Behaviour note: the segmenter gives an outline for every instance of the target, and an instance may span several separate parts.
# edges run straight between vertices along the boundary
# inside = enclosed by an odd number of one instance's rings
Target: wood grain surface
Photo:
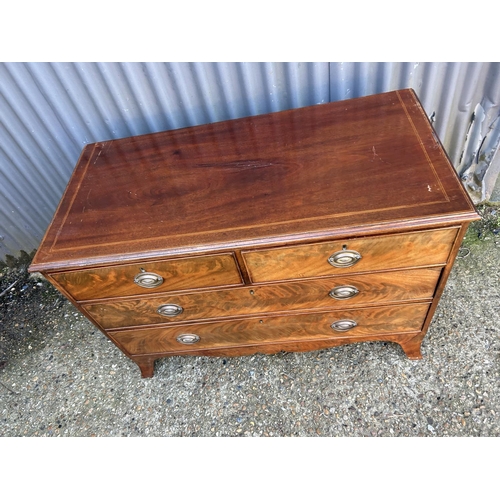
[[[242,280],[233,254],[221,254],[196,257],[139,263],[131,265],[122,265],[51,274],[51,278],[61,286],[76,300],[84,300],[100,298],[148,294],[171,290],[179,290],[241,284]],[[134,282],[134,278],[142,270],[158,274],[164,279],[163,283],[155,288],[145,288],[138,285]]]
[[[82,308],[105,329],[161,323],[172,323],[222,317],[292,311],[304,309],[341,309],[400,301],[432,299],[435,287],[441,272],[441,268],[430,268],[401,271],[290,282],[274,285],[268,285],[182,294],[163,294],[152,297],[143,297],[134,299],[114,300],[88,304],[80,304]],[[358,294],[346,300],[340,300],[330,297],[329,292],[335,287],[346,285],[353,286],[359,290]],[[183,307],[183,312],[176,317],[166,317],[159,314],[156,309],[165,304],[175,304]]]
[[[468,222],[480,219],[413,90],[407,89],[371,96],[175,130],[85,145],[65,192],[29,269],[41,272],[141,368],[143,377],[152,377],[156,358],[173,355],[243,355],[257,352],[304,351],[361,341],[397,341],[412,360],[421,357],[420,344],[431,320]],[[352,267],[333,267],[327,259],[340,250],[358,251],[362,258]],[[156,273],[164,279],[160,287],[144,289],[133,281],[140,272]],[[328,295],[334,286],[355,286],[360,292],[349,300],[336,300]],[[177,304],[183,311],[173,318],[158,315],[157,308],[164,304]],[[337,320],[354,320],[358,325],[340,333],[330,327]],[[176,341],[181,334],[197,335],[201,339],[191,346]]]
[[[202,349],[194,351],[185,351],[181,353],[174,352],[167,355],[170,356],[180,355],[184,356],[214,356],[222,357],[245,356],[256,354],[274,354],[282,352],[304,352],[323,349],[327,349],[344,345],[363,342],[392,342],[400,345],[404,353],[410,359],[421,359],[420,345],[421,340],[415,337],[415,333],[401,333],[399,334],[378,335],[376,339],[372,336],[360,336],[353,338],[342,338],[314,340],[303,340],[291,342],[287,342],[267,343],[258,345]],[[128,355],[140,367],[142,378],[149,378],[154,376],[155,361],[166,355]]]
[[[301,245],[265,250],[242,252],[252,281],[257,282],[275,281],[308,277],[346,274],[387,269],[438,264],[445,265],[458,231],[457,227],[451,228],[394,235],[343,240],[306,245]],[[343,268],[335,267],[328,263],[328,258],[335,252],[342,250],[344,245],[349,250],[354,250],[361,254],[362,258],[351,267]]]
[[[206,349],[308,340],[323,340],[339,338],[351,338],[372,336],[375,341],[379,335],[414,332],[419,331],[425,318],[429,306],[428,302],[408,305],[398,305],[360,309],[351,309],[347,311],[336,311],[255,318],[223,321],[185,325],[173,325],[155,328],[107,332],[129,355],[150,354],[168,354]],[[357,322],[357,326],[347,332],[336,332],[331,327],[332,322],[349,318]],[[197,334],[201,341],[191,346],[183,345],[175,339],[181,334]]]
[[[411,359],[421,359],[420,345],[421,340],[415,336],[415,333],[400,333],[398,334],[379,335],[376,339],[372,336],[362,336],[347,338],[340,338],[321,340],[303,340],[291,342],[287,342],[267,343],[258,345],[205,349],[201,349],[194,351],[185,351],[181,353],[171,353],[167,356],[181,355],[186,356],[217,356],[222,357],[245,356],[256,354],[274,354],[282,352],[304,352],[323,349],[328,349],[333,347],[362,342],[391,342],[399,344],[402,348],[403,352]],[[142,377],[146,378],[154,376],[154,371],[155,361],[165,356],[163,355],[147,354],[149,355],[128,355],[140,368]]]
[[[294,239],[304,234],[325,236],[348,228],[361,232],[370,230],[383,231],[386,226],[403,228],[408,226],[460,222],[478,217],[413,91],[399,90],[393,92],[187,128],[90,144],[84,148],[64,196],[30,269],[36,271],[115,261],[117,255],[130,260],[171,255],[200,249],[220,251],[229,245],[246,246],[279,236]]]

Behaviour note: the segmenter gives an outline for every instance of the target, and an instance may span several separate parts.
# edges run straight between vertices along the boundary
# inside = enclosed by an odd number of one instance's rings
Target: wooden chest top
[[[361,233],[365,234],[473,220],[477,215],[413,91],[401,90],[383,94],[188,128],[90,144],[85,147],[45,237],[30,267],[31,271],[71,269],[86,266],[239,248],[243,249],[276,242],[281,244]]]

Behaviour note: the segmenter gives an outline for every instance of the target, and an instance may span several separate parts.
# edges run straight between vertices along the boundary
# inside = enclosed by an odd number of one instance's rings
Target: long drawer
[[[167,291],[242,284],[241,276],[233,254],[222,254],[183,258],[95,268],[76,271],[53,273],[49,275],[70,294],[74,299],[82,301],[92,299],[147,294]]]
[[[336,309],[400,301],[432,299],[437,282],[441,272],[441,268],[423,268],[410,270],[307,280],[268,285],[180,294],[162,294],[150,297],[111,300],[82,304],[83,309],[89,314],[105,329],[173,322],[266,313],[280,311],[293,311],[303,309],[327,308]]]
[[[242,252],[251,280],[255,283],[334,275],[411,267],[420,267],[434,265],[445,265],[449,256],[452,245],[457,235],[458,228],[448,228],[446,229],[432,230],[392,235],[351,239],[262,250]]]
[[[111,332],[111,336],[127,352],[131,355],[160,354],[173,354],[191,351],[238,346],[258,345],[258,344],[354,337],[378,336],[388,334],[406,333],[420,330],[429,307],[429,302],[407,305],[398,305],[317,313],[296,314],[248,319],[227,320],[187,325],[172,325],[160,327],[118,331]]]

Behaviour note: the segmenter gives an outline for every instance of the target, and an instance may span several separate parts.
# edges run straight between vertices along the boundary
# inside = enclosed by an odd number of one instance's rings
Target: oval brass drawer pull
[[[343,249],[332,254],[328,259],[329,264],[335,267],[343,268],[352,266],[358,262],[361,258],[361,254],[356,251]]]
[[[145,288],[154,288],[160,286],[163,282],[163,278],[159,275],[155,273],[143,271],[139,273],[134,277],[134,282],[138,285]]]
[[[348,319],[344,319],[346,320],[339,320],[331,324],[331,328],[337,331],[342,332],[347,331],[357,326],[357,325],[356,321]]]
[[[332,289],[329,293],[329,297],[339,300],[344,300],[349,299],[357,295],[359,291],[355,286],[347,285],[339,286]]]
[[[163,304],[157,308],[157,313],[163,316],[172,317],[174,317],[182,313],[183,313],[184,309],[180,306],[176,304]]]
[[[182,344],[194,344],[200,341],[200,337],[198,335],[194,334],[181,334],[176,338],[177,342],[178,342]]]

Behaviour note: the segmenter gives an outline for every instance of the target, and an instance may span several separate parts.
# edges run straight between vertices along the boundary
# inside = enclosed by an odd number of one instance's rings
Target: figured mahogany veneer
[[[296,281],[277,284],[183,294],[163,294],[153,297],[121,299],[82,304],[82,308],[98,323],[105,329],[111,329],[160,323],[168,323],[237,316],[308,309],[344,309],[358,306],[414,300],[431,300],[441,272],[441,267],[350,276],[346,278],[330,278]],[[356,295],[347,299],[329,296],[331,291],[342,286],[354,287],[359,291]],[[164,317],[156,311],[164,304],[174,304],[183,308],[182,313],[172,317]]]
[[[234,256],[221,254],[204,257],[197,257],[137,263],[132,265],[121,265],[109,267],[87,269],[83,271],[71,271],[51,274],[52,279],[70,295],[77,300],[85,300],[97,298],[114,297],[129,295],[139,295],[171,290],[179,290],[241,284],[242,280]],[[142,272],[149,272],[157,274],[163,278],[163,282],[155,288],[145,288],[135,283],[134,278]]]
[[[87,145],[83,151],[56,212],[29,270],[41,272],[140,367],[143,377],[153,376],[155,359],[172,355],[240,355],[321,349],[354,342],[381,340],[399,343],[408,357],[416,359],[469,222],[479,218],[413,91],[408,89],[356,99]]]
[[[307,245],[300,245],[290,248],[282,248],[245,252],[243,254],[252,282],[263,282],[319,276],[346,274],[357,272],[365,272],[402,267],[412,267],[445,264],[449,256],[452,244],[456,237],[459,228],[444,229],[405,234],[345,240]],[[341,268],[330,265],[327,259],[335,252],[343,249],[355,250],[362,256],[361,260],[351,267]]]
[[[126,331],[119,331],[110,335],[131,355],[141,355],[155,353],[175,354],[188,350],[185,345],[180,344],[176,339],[179,334],[197,334],[200,338],[197,347],[204,350],[228,347],[295,342],[309,339],[324,340],[348,337],[362,337],[395,333],[419,332],[429,307],[429,303],[357,309],[346,311],[332,311],[325,313],[299,314],[224,321],[205,323],[195,323],[188,326],[174,326]],[[357,327],[345,332],[337,332],[330,327],[332,323],[347,318],[357,322]]]

